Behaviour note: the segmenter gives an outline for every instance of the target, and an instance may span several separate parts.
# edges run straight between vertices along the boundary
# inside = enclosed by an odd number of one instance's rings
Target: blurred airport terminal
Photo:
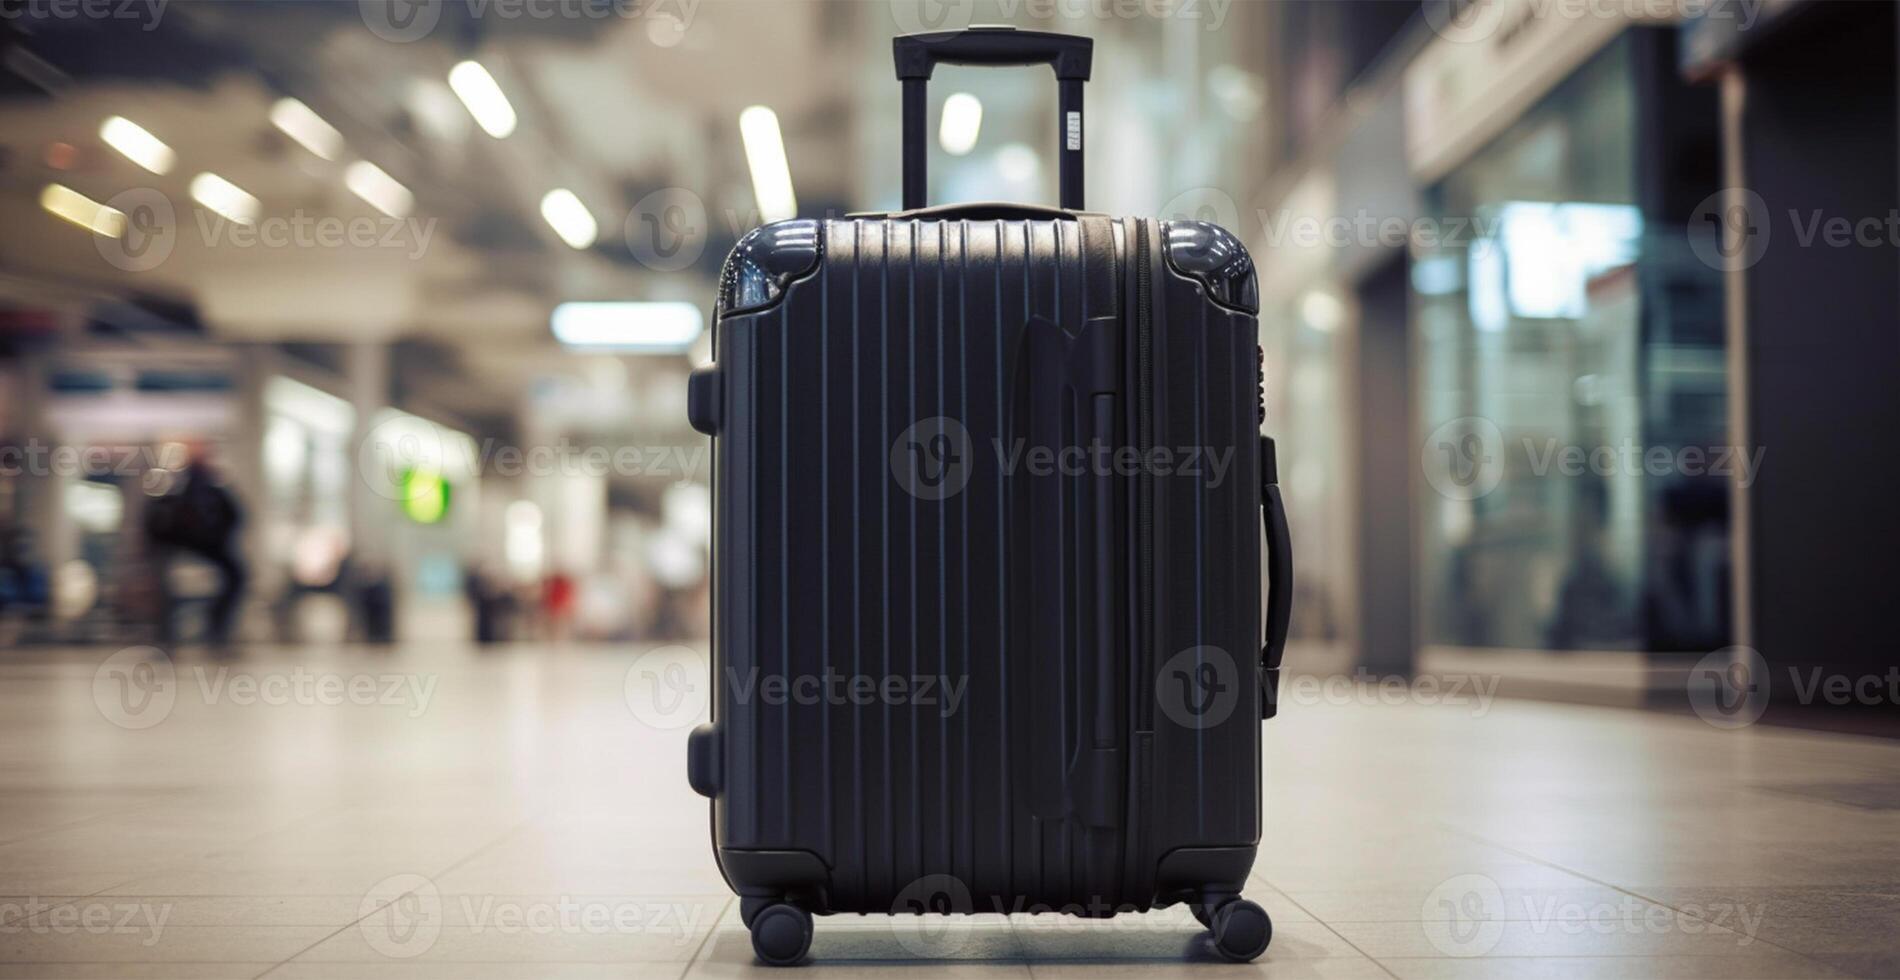
[[[1430,886],[1467,867],[1515,889],[1517,862],[1555,861],[1578,885],[1867,885],[1898,873],[1900,759],[1890,746],[1900,695],[1891,591],[1900,579],[1900,456],[1884,443],[1900,426],[1900,11],[1881,0],[0,0],[0,716],[0,895],[346,896],[247,928],[292,930],[227,957],[212,938],[159,958],[280,967],[350,923],[371,883],[408,869],[442,888],[519,894],[717,892],[699,800],[685,792],[680,726],[627,711],[640,650],[703,650],[709,618],[710,445],[685,418],[687,372],[710,359],[709,319],[722,259],[742,234],[770,220],[897,209],[901,180],[891,35],[996,22],[1093,36],[1086,200],[1102,213],[1217,220],[1245,241],[1259,268],[1267,408],[1299,554],[1289,685],[1269,758],[1341,821],[1269,795],[1268,810],[1343,856],[1372,834],[1384,856],[1420,842],[1366,830],[1408,805],[1350,795],[1300,752],[1444,795],[1452,783],[1504,792],[1475,768],[1401,773],[1406,744],[1452,754],[1526,745],[1497,770],[1535,785],[1545,762],[1597,779],[1607,808],[1681,794],[1700,843],[1594,826],[1589,795],[1435,811],[1450,854],[1508,841],[1507,853],[1386,878],[1414,917]],[[944,68],[931,88],[931,200],[1055,202],[1054,89],[1046,71]],[[1263,850],[1262,878],[1291,896],[1280,956],[1345,944],[1353,961],[1460,956],[1329,925],[1315,862],[1277,878]],[[1811,950],[1791,925],[1765,961],[1625,976],[1897,975],[1891,931]],[[1829,832],[1865,861],[1793,852],[1774,835],[1845,798],[1851,820]],[[324,701],[322,680],[387,674],[442,687],[401,704]],[[0,935],[0,965],[89,959],[88,946],[28,932]],[[1678,777],[1644,751],[1723,758],[1738,727],[1760,750],[1721,775]],[[1508,701],[1470,731],[1394,722],[1450,698]],[[251,716],[225,674],[284,680],[285,715]],[[642,849],[602,829],[649,798],[666,800]],[[1813,775],[1748,818],[1738,785],[1793,777]],[[387,832],[411,862],[385,867],[342,843]],[[722,955],[717,904],[676,960]],[[1799,867],[1813,881],[1710,872],[1739,851],[1743,869]],[[507,956],[445,941],[428,954],[487,963]],[[149,732],[138,696],[176,697]],[[229,925],[204,909],[166,934]],[[1618,754],[1638,775],[1606,773],[1597,749]],[[1699,956],[1666,944],[1611,955]],[[1292,733],[1349,746],[1293,750]],[[136,943],[95,959],[140,961]]]
[[[0,505],[6,638],[19,643],[457,641],[673,639],[705,630],[709,452],[683,417],[685,372],[710,354],[706,322],[719,264],[736,237],[767,219],[894,208],[899,182],[890,34],[1001,19],[1094,35],[1088,200],[1107,213],[1210,217],[1239,232],[1260,263],[1271,430],[1280,434],[1302,563],[1294,631],[1306,662],[1387,672],[1479,667],[1538,693],[1637,702],[1711,652],[1744,645],[1778,662],[1868,668],[1893,649],[1873,625],[1893,570],[1892,463],[1867,440],[1896,423],[1894,9],[1888,2],[1259,2],[783,3],[671,0],[127,3],[9,0],[4,9],[4,278],[0,278]],[[1054,91],[1039,75],[945,69],[933,200],[1054,200],[1047,131]],[[233,513],[168,535],[158,526],[195,467]]]

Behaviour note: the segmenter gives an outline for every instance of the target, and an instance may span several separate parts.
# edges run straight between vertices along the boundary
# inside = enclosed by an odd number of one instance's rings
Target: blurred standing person
[[[144,528],[153,546],[160,596],[159,629],[161,641],[172,642],[176,604],[168,584],[171,561],[176,551],[184,551],[210,562],[220,573],[220,587],[209,608],[206,638],[212,645],[223,646],[229,641],[232,622],[247,582],[246,571],[238,554],[237,531],[244,515],[233,495],[219,483],[201,444],[191,446],[187,462],[173,490],[147,503]]]
[[[550,574],[544,582],[542,598],[546,622],[550,638],[557,641],[563,641],[567,638],[570,620],[576,604],[576,586],[574,580],[564,572],[557,571]]]

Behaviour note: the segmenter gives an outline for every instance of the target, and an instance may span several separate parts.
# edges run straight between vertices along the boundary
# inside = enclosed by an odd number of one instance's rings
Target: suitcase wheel
[[[755,954],[760,961],[770,966],[790,966],[802,960],[808,952],[813,936],[813,919],[809,912],[788,904],[775,902],[758,909],[748,923]],[[742,901],[741,910],[742,920],[746,914],[746,902]]]
[[[1213,912],[1209,924],[1215,949],[1224,959],[1235,962],[1247,962],[1253,960],[1266,950],[1272,935],[1271,921],[1264,909],[1252,901],[1237,898],[1219,905]],[[1201,915],[1197,906],[1197,919]]]

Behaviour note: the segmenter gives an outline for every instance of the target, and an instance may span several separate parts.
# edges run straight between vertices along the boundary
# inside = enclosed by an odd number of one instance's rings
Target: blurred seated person
[[[220,587],[209,608],[206,640],[214,646],[228,644],[232,623],[246,584],[246,572],[238,554],[237,533],[243,514],[234,497],[223,487],[209,464],[203,445],[190,446],[188,461],[170,491],[146,503],[145,532],[152,543],[161,597],[159,628],[161,640],[168,643],[173,639],[173,621],[177,603],[169,591],[168,578],[172,558],[181,551],[208,561],[220,574]]]

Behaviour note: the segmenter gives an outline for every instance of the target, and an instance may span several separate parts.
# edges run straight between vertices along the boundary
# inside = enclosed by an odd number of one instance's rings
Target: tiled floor
[[[175,666],[105,650],[0,652],[0,897],[0,959],[0,977],[532,978],[785,976],[757,965],[708,851],[705,802],[686,789],[682,748],[692,709],[631,711],[625,690],[637,650],[592,648],[552,652],[417,647],[390,652],[261,649],[228,663],[182,657]],[[1252,893],[1275,916],[1276,938],[1262,961],[1242,968],[1214,961],[1182,911],[1104,921],[994,916],[953,920],[821,919],[807,976],[1117,977],[1257,975],[1278,978],[1777,978],[1900,975],[1900,808],[1900,744],[1759,728],[1723,732],[1689,717],[1475,699],[1366,697],[1336,687],[1299,694],[1266,730],[1266,838]]]

